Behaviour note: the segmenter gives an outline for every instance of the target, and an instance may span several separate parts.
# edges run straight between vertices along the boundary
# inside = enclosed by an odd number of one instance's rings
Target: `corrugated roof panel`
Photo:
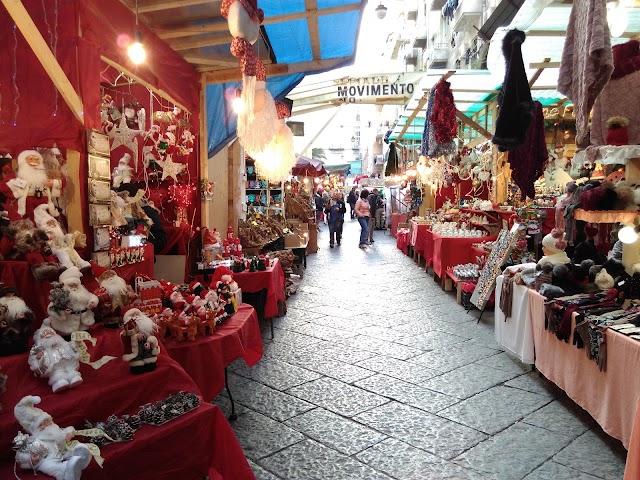
[[[306,11],[305,2],[304,0],[271,0],[259,2],[258,6],[264,11],[265,17],[278,16],[298,12],[302,12]]]

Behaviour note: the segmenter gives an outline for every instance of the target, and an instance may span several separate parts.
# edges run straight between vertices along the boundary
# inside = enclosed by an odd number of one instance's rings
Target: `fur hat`
[[[17,289],[13,287],[8,286],[0,281],[0,298],[1,298],[7,295],[12,294],[19,297],[19,293]]]
[[[564,230],[554,228],[551,233],[547,234],[542,241],[542,246],[553,254],[556,254],[564,251],[567,246],[567,243],[564,239]]]
[[[32,433],[36,431],[43,421],[52,418],[49,414],[34,406],[41,402],[41,398],[38,396],[25,396],[18,402],[14,408],[14,414],[17,421],[27,432]]]
[[[609,274],[606,269],[602,269],[595,277],[595,282],[598,287],[603,290],[608,290],[614,286],[614,281],[613,277]]]
[[[635,201],[635,189],[625,184],[619,184],[615,189],[617,200],[615,206],[615,210],[620,210],[637,211],[638,207]]]

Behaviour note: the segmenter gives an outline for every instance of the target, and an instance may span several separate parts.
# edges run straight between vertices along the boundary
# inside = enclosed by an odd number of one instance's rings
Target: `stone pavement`
[[[359,225],[347,218],[342,247],[328,248],[328,227],[322,226],[318,254],[311,255],[300,290],[288,301],[288,315],[274,320],[275,338],[271,342],[266,324],[263,329],[264,358],[250,370],[241,360],[232,364],[229,380],[239,417],[232,425],[258,480],[437,479],[473,480],[480,479],[547,479],[552,480],[623,479],[626,452],[621,443],[605,434],[593,419],[554,385],[502,351],[494,342],[493,317],[486,313],[481,323],[476,325],[477,311],[469,314],[425,272],[398,250],[389,232],[375,231],[375,244],[365,250],[358,249]],[[215,401],[229,414],[229,401],[223,392]]]

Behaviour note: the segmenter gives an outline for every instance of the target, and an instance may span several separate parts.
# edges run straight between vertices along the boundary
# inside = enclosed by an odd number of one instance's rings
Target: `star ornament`
[[[138,136],[145,132],[142,130],[134,130],[129,128],[127,124],[124,116],[123,116],[118,126],[109,131],[109,136],[113,141],[111,145],[111,152],[120,146],[126,146],[133,154],[135,171],[137,171],[138,167]]]
[[[172,177],[177,184],[178,181],[176,176],[182,173],[186,170],[186,164],[177,163],[173,162],[171,155],[167,155],[166,160],[156,162],[162,167],[163,171],[161,180],[164,181],[168,177]]]

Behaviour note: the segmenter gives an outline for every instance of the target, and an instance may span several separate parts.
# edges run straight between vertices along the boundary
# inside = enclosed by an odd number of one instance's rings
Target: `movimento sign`
[[[372,75],[363,77],[345,77],[334,80],[337,90],[337,99],[342,102],[349,103],[376,103],[376,101],[392,100],[405,101],[411,98],[425,72],[402,72],[404,73]]]

